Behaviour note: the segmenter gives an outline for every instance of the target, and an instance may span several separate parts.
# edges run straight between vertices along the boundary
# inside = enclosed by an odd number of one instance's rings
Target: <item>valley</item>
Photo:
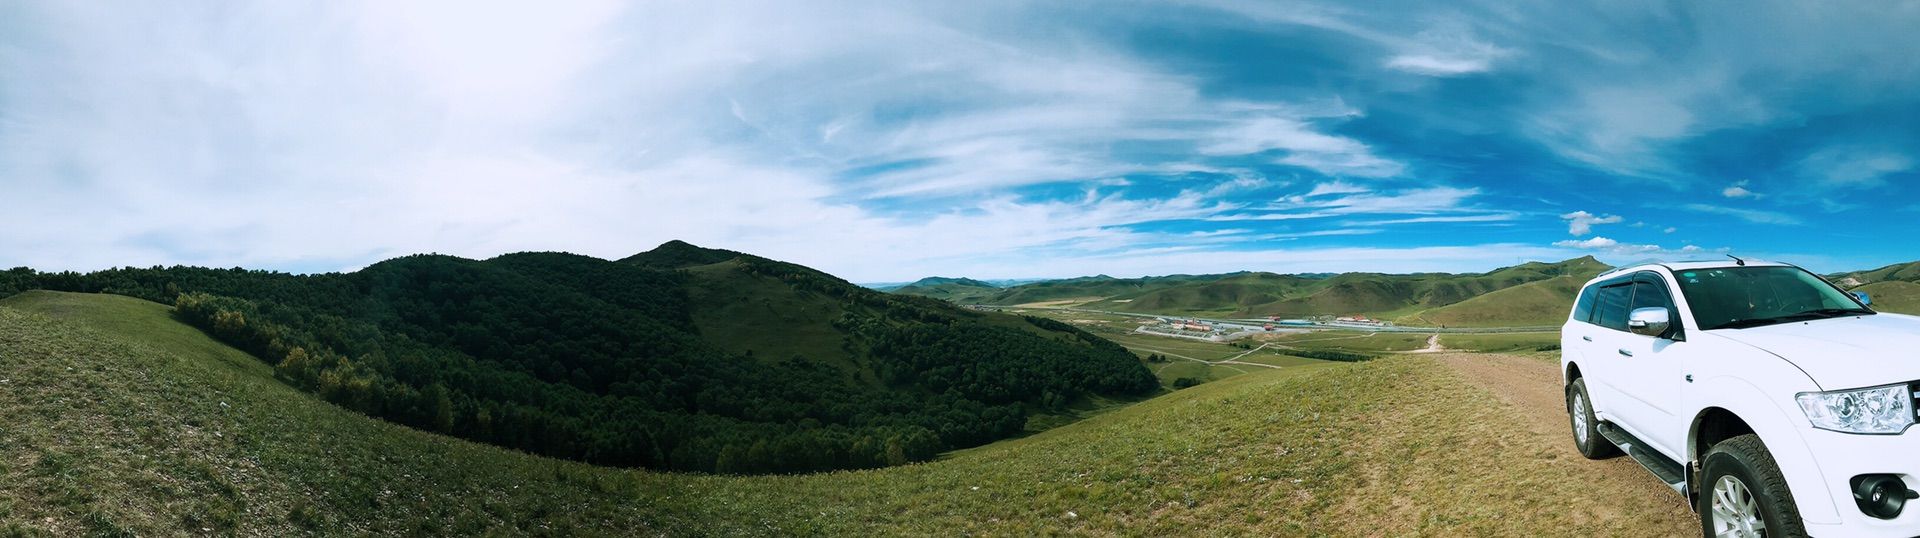
[[[566,462],[398,426],[335,406],[276,380],[270,367],[171,318],[162,305],[111,295],[34,293],[0,302],[0,409],[10,418],[0,439],[9,458],[0,464],[0,518],[9,534],[501,534],[718,536],[892,534],[1345,534],[1360,528],[1387,534],[1524,534],[1535,528],[1577,527],[1604,534],[1663,535],[1688,533],[1692,519],[1665,487],[1621,459],[1598,465],[1561,465],[1574,455],[1557,423],[1560,410],[1494,390],[1507,383],[1449,364],[1505,360],[1493,370],[1553,374],[1549,356],[1395,355],[1375,361],[1253,371],[1125,407],[1030,436],[951,453],[933,461],[875,470],[749,477],[613,469]],[[1540,426],[1493,436],[1488,429],[1517,414]]]
[[[675,242],[618,262],[554,254],[519,254],[481,261],[431,256],[394,259],[356,273],[307,276],[185,268],[126,269],[92,274],[9,272],[0,289],[0,438],[0,535],[301,534],[673,535],[678,536],[1012,534],[1339,534],[1510,535],[1557,527],[1614,535],[1683,535],[1694,527],[1693,515],[1665,486],[1625,459],[1587,463],[1567,443],[1555,367],[1558,333],[1477,323],[1542,317],[1525,306],[1559,300],[1573,274],[1545,276],[1455,300],[1435,298],[1445,278],[1421,275],[1425,293],[1390,326],[1337,325],[1254,332],[1221,342],[1141,331],[1166,315],[1140,314],[1139,299],[1082,296],[969,308],[930,298],[874,292],[801,266]],[[584,361],[550,372],[525,357],[597,356],[580,348],[542,348],[513,338],[517,330],[546,336],[548,346],[623,334],[658,351],[642,356],[646,374],[610,382]],[[1833,277],[1874,293],[1883,309],[1904,309],[1909,274],[1898,268]],[[645,443],[708,447],[642,451],[637,465],[555,440],[577,435],[619,446],[619,432],[644,434]],[[619,402],[620,420],[575,406],[698,381],[692,408],[645,399]],[[603,427],[566,430],[524,421],[536,411]],[[791,420],[727,407],[730,400],[795,409]],[[792,432],[842,434],[849,444],[810,443]],[[544,400],[504,395],[500,387],[529,387]],[[1206,285],[1186,276],[1162,290]],[[1302,279],[1353,281],[1347,275],[1310,275]],[[1446,329],[1407,324],[1450,319]]]

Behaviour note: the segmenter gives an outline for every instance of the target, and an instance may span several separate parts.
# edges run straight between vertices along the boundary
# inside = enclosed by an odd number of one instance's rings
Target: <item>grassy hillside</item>
[[[1869,293],[1873,303],[1872,308],[1881,311],[1920,315],[1920,283],[1901,281],[1884,281],[1858,287],[1853,290]]]
[[[302,534],[683,535],[885,535],[1188,534],[1347,535],[1359,529],[1393,535],[1522,535],[1560,527],[1616,536],[1687,532],[1670,507],[1651,478],[1622,483],[1572,453],[1560,431],[1541,433],[1507,427],[1517,410],[1427,358],[1397,357],[1364,364],[1260,371],[1189,389],[1032,436],[955,453],[939,461],[891,468],[794,476],[736,477],[612,470],[546,459],[418,431],[363,417],[286,387],[262,364],[171,319],[162,305],[120,297],[35,292],[0,303],[0,413],[0,533],[34,535]]]
[[[1829,278],[1839,285],[1850,288],[1874,283],[1896,281],[1920,283],[1920,261],[1891,265],[1871,270],[1830,275]]]
[[[0,534],[43,532],[53,536],[211,534],[271,535],[320,534],[549,534],[631,535],[659,528],[644,508],[625,501],[648,491],[636,475],[528,455],[414,430],[347,411],[275,380],[272,367],[173,319],[164,305],[112,295],[29,292],[0,301],[0,417],[0,512]]]
[[[1567,318],[1580,286],[1590,279],[1591,275],[1555,277],[1494,291],[1459,302],[1424,311],[1400,320],[1402,324],[1424,326],[1469,327],[1555,326]]]
[[[935,300],[877,293],[804,266],[675,242],[619,262],[562,253],[518,253],[481,261],[425,254],[384,261],[354,273],[310,275],[181,267],[113,270],[89,274],[4,272],[8,287],[112,292],[174,304],[185,321],[275,366],[278,378],[341,405],[402,424],[546,455],[609,465],[741,473],[805,471],[900,464],[1025,433],[1034,415],[1067,413],[1088,399],[1142,397],[1160,390],[1156,378],[1126,349],[1061,323],[972,311]]]

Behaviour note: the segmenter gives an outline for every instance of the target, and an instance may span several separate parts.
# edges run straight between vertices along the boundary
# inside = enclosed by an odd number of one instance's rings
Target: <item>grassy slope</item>
[[[1040,434],[956,453],[941,461],[880,470],[747,478],[607,470],[548,460],[414,431],[355,415],[278,384],[261,364],[168,319],[163,306],[119,297],[32,293],[6,301],[0,311],[0,417],[0,518],[12,528],[61,535],[120,530],[149,534],[203,533],[202,528],[252,535],[283,535],[307,528],[330,534],[413,533],[765,535],[1170,534],[1344,535],[1357,533],[1522,535],[1555,528],[1610,535],[1646,535],[1687,530],[1639,516],[1668,502],[1603,481],[1557,437],[1536,437],[1504,427],[1514,410],[1427,358],[1395,357],[1364,364],[1260,371],[1189,389]]]
[[[1872,307],[1880,311],[1920,315],[1920,284],[1902,281],[1887,281],[1870,284],[1856,288],[1853,290],[1869,293],[1874,303]]]
[[[0,417],[0,520],[57,535],[215,533],[283,535],[307,530],[332,534],[477,533],[487,531],[621,535],[653,528],[646,511],[619,500],[647,492],[633,474],[530,456],[413,430],[348,412],[276,381],[265,364],[171,319],[164,305],[119,296],[30,292],[0,301]]]
[[[1591,277],[1585,276],[1562,276],[1495,291],[1456,303],[1424,311],[1400,320],[1403,324],[1423,326],[1482,327],[1550,326],[1557,324],[1567,318],[1579,286]]]

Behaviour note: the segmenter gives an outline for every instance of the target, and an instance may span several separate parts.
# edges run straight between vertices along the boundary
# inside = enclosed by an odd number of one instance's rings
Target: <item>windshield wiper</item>
[[[1805,311],[1782,317],[1800,317],[1804,316],[1831,317],[1840,317],[1852,315],[1872,315],[1878,313],[1871,310],[1856,308],[1823,308]]]
[[[1870,310],[1855,308],[1821,308],[1780,316],[1760,318],[1739,319],[1711,327],[1707,330],[1724,329],[1738,329],[1755,327],[1795,321],[1822,319],[1852,315],[1872,315],[1877,313]]]
[[[1753,318],[1736,320],[1724,323],[1707,328],[1706,330],[1729,329],[1741,329],[1769,325],[1791,321],[1788,317],[1769,317],[1767,318]]]

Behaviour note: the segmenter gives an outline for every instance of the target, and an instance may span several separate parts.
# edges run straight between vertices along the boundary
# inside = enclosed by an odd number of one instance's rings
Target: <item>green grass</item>
[[[1561,276],[1494,291],[1452,304],[1419,312],[1399,319],[1403,324],[1433,327],[1524,327],[1557,325],[1567,318],[1580,286],[1587,280],[1587,275],[1574,276]]]
[[[1888,312],[1920,315],[1920,284],[1903,281],[1887,281],[1865,285],[1853,290],[1869,293],[1873,302],[1872,309]]]
[[[645,493],[635,474],[545,459],[412,430],[343,410],[278,382],[266,365],[173,320],[163,305],[118,296],[28,292],[0,302],[0,379],[6,380],[0,393],[0,447],[5,475],[0,481],[0,505],[8,506],[9,519],[57,535],[129,532],[140,535],[225,533],[283,535],[312,531],[330,534],[478,533],[623,535],[655,528],[644,509],[620,500]]]
[[[1542,347],[1560,344],[1560,335],[1556,332],[1541,332],[1537,333],[1462,334],[1442,334],[1440,344],[1451,351],[1500,352],[1530,352],[1538,350]]]
[[[1348,535],[1357,532],[1440,535],[1521,535],[1568,527],[1603,536],[1684,532],[1638,516],[1660,501],[1606,483],[1557,436],[1543,437],[1503,427],[1513,410],[1429,358],[1395,356],[1365,363],[1253,371],[1107,412],[1035,435],[953,453],[938,461],[884,469],[795,476],[732,477],[613,470],[550,460],[402,428],[345,411],[275,382],[266,367],[171,320],[164,306],[120,297],[35,292],[0,304],[0,519],[9,533],[179,535],[783,535]]]
[[[1322,331],[1278,336],[1271,339],[1274,343],[1300,349],[1333,350],[1370,354],[1375,354],[1392,351],[1408,351],[1426,348],[1430,333],[1369,333],[1341,330],[1343,331]]]

